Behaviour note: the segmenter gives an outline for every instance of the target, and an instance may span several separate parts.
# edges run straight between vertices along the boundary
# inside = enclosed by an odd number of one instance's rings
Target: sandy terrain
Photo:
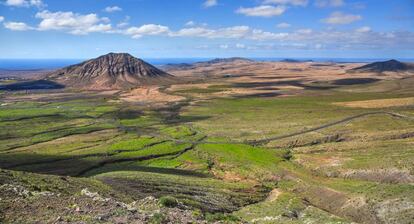
[[[370,100],[360,101],[344,102],[340,102],[334,104],[337,105],[349,107],[370,108],[384,108],[388,107],[405,106],[410,106],[414,105],[414,97],[409,97],[405,98],[396,98],[388,99]]]
[[[177,102],[185,99],[184,97],[173,95],[166,94],[160,91],[160,88],[155,86],[149,86],[151,87],[147,87],[137,88],[129,92],[121,94],[120,99],[127,102],[138,103],[155,103],[153,104],[162,103]]]

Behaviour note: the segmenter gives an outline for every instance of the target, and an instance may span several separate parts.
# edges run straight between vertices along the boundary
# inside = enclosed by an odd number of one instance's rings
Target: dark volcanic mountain
[[[175,77],[163,71],[140,59],[134,57],[126,53],[110,53],[78,64],[69,66],[58,70],[47,75],[47,79],[51,80],[73,87],[88,89],[127,89],[142,85],[153,84],[163,84],[173,80]]]
[[[395,60],[387,60],[389,61],[377,62],[372,63],[359,67],[349,70],[352,72],[375,72],[398,71],[402,71],[413,70],[413,66],[409,64],[405,63]]]

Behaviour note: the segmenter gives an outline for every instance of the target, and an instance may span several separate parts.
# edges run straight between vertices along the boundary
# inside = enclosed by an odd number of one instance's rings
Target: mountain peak
[[[110,53],[103,55],[99,56],[98,58],[112,57],[115,58],[135,58],[135,57],[128,53],[120,53],[110,52]]]
[[[172,78],[173,76],[157,68],[146,62],[127,53],[110,53],[88,60],[79,64],[69,66],[58,70],[48,75],[48,78],[72,87],[77,87],[89,89],[119,89],[132,88],[136,86],[154,83],[159,83]]]

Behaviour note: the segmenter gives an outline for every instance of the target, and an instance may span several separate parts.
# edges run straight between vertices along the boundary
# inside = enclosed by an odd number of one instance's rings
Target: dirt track
[[[398,118],[408,119],[414,121],[414,118],[404,115],[392,112],[382,111],[378,111],[374,112],[369,112],[347,117],[343,119],[338,121],[332,122],[319,126],[309,129],[288,134],[273,137],[262,139],[243,142],[239,141],[225,141],[221,142],[207,141],[197,141],[199,142],[190,141],[172,140],[178,143],[204,144],[247,144],[255,146],[262,145],[269,142],[286,138],[297,136],[316,131],[324,129],[330,127],[348,122],[362,117],[373,115],[378,115],[380,114],[387,115]]]
[[[379,111],[375,112],[369,112],[356,115],[348,117],[338,121],[328,123],[320,126],[305,130],[289,134],[273,137],[259,140],[251,141],[250,144],[254,144],[258,145],[266,143],[271,141],[278,140],[291,137],[300,135],[324,129],[333,126],[348,122],[355,119],[371,115],[375,115],[382,114],[387,115],[398,118],[402,118],[409,119],[414,121],[414,118],[404,115],[396,113],[383,111]]]

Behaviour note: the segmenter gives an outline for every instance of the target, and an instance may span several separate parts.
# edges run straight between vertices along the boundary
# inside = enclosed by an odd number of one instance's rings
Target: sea
[[[0,69],[5,70],[32,70],[55,69],[79,63],[87,59],[0,59]],[[302,61],[306,61],[311,60],[315,62],[329,62],[352,63],[358,62],[361,63],[368,63],[378,61],[382,61],[389,60],[389,58],[248,58],[257,61],[279,61],[287,59]],[[144,58],[142,59],[156,66],[160,66],[168,64],[193,63],[207,61],[215,58]],[[414,62],[414,58],[410,59],[405,58],[403,59],[397,59],[398,60],[408,62]]]

